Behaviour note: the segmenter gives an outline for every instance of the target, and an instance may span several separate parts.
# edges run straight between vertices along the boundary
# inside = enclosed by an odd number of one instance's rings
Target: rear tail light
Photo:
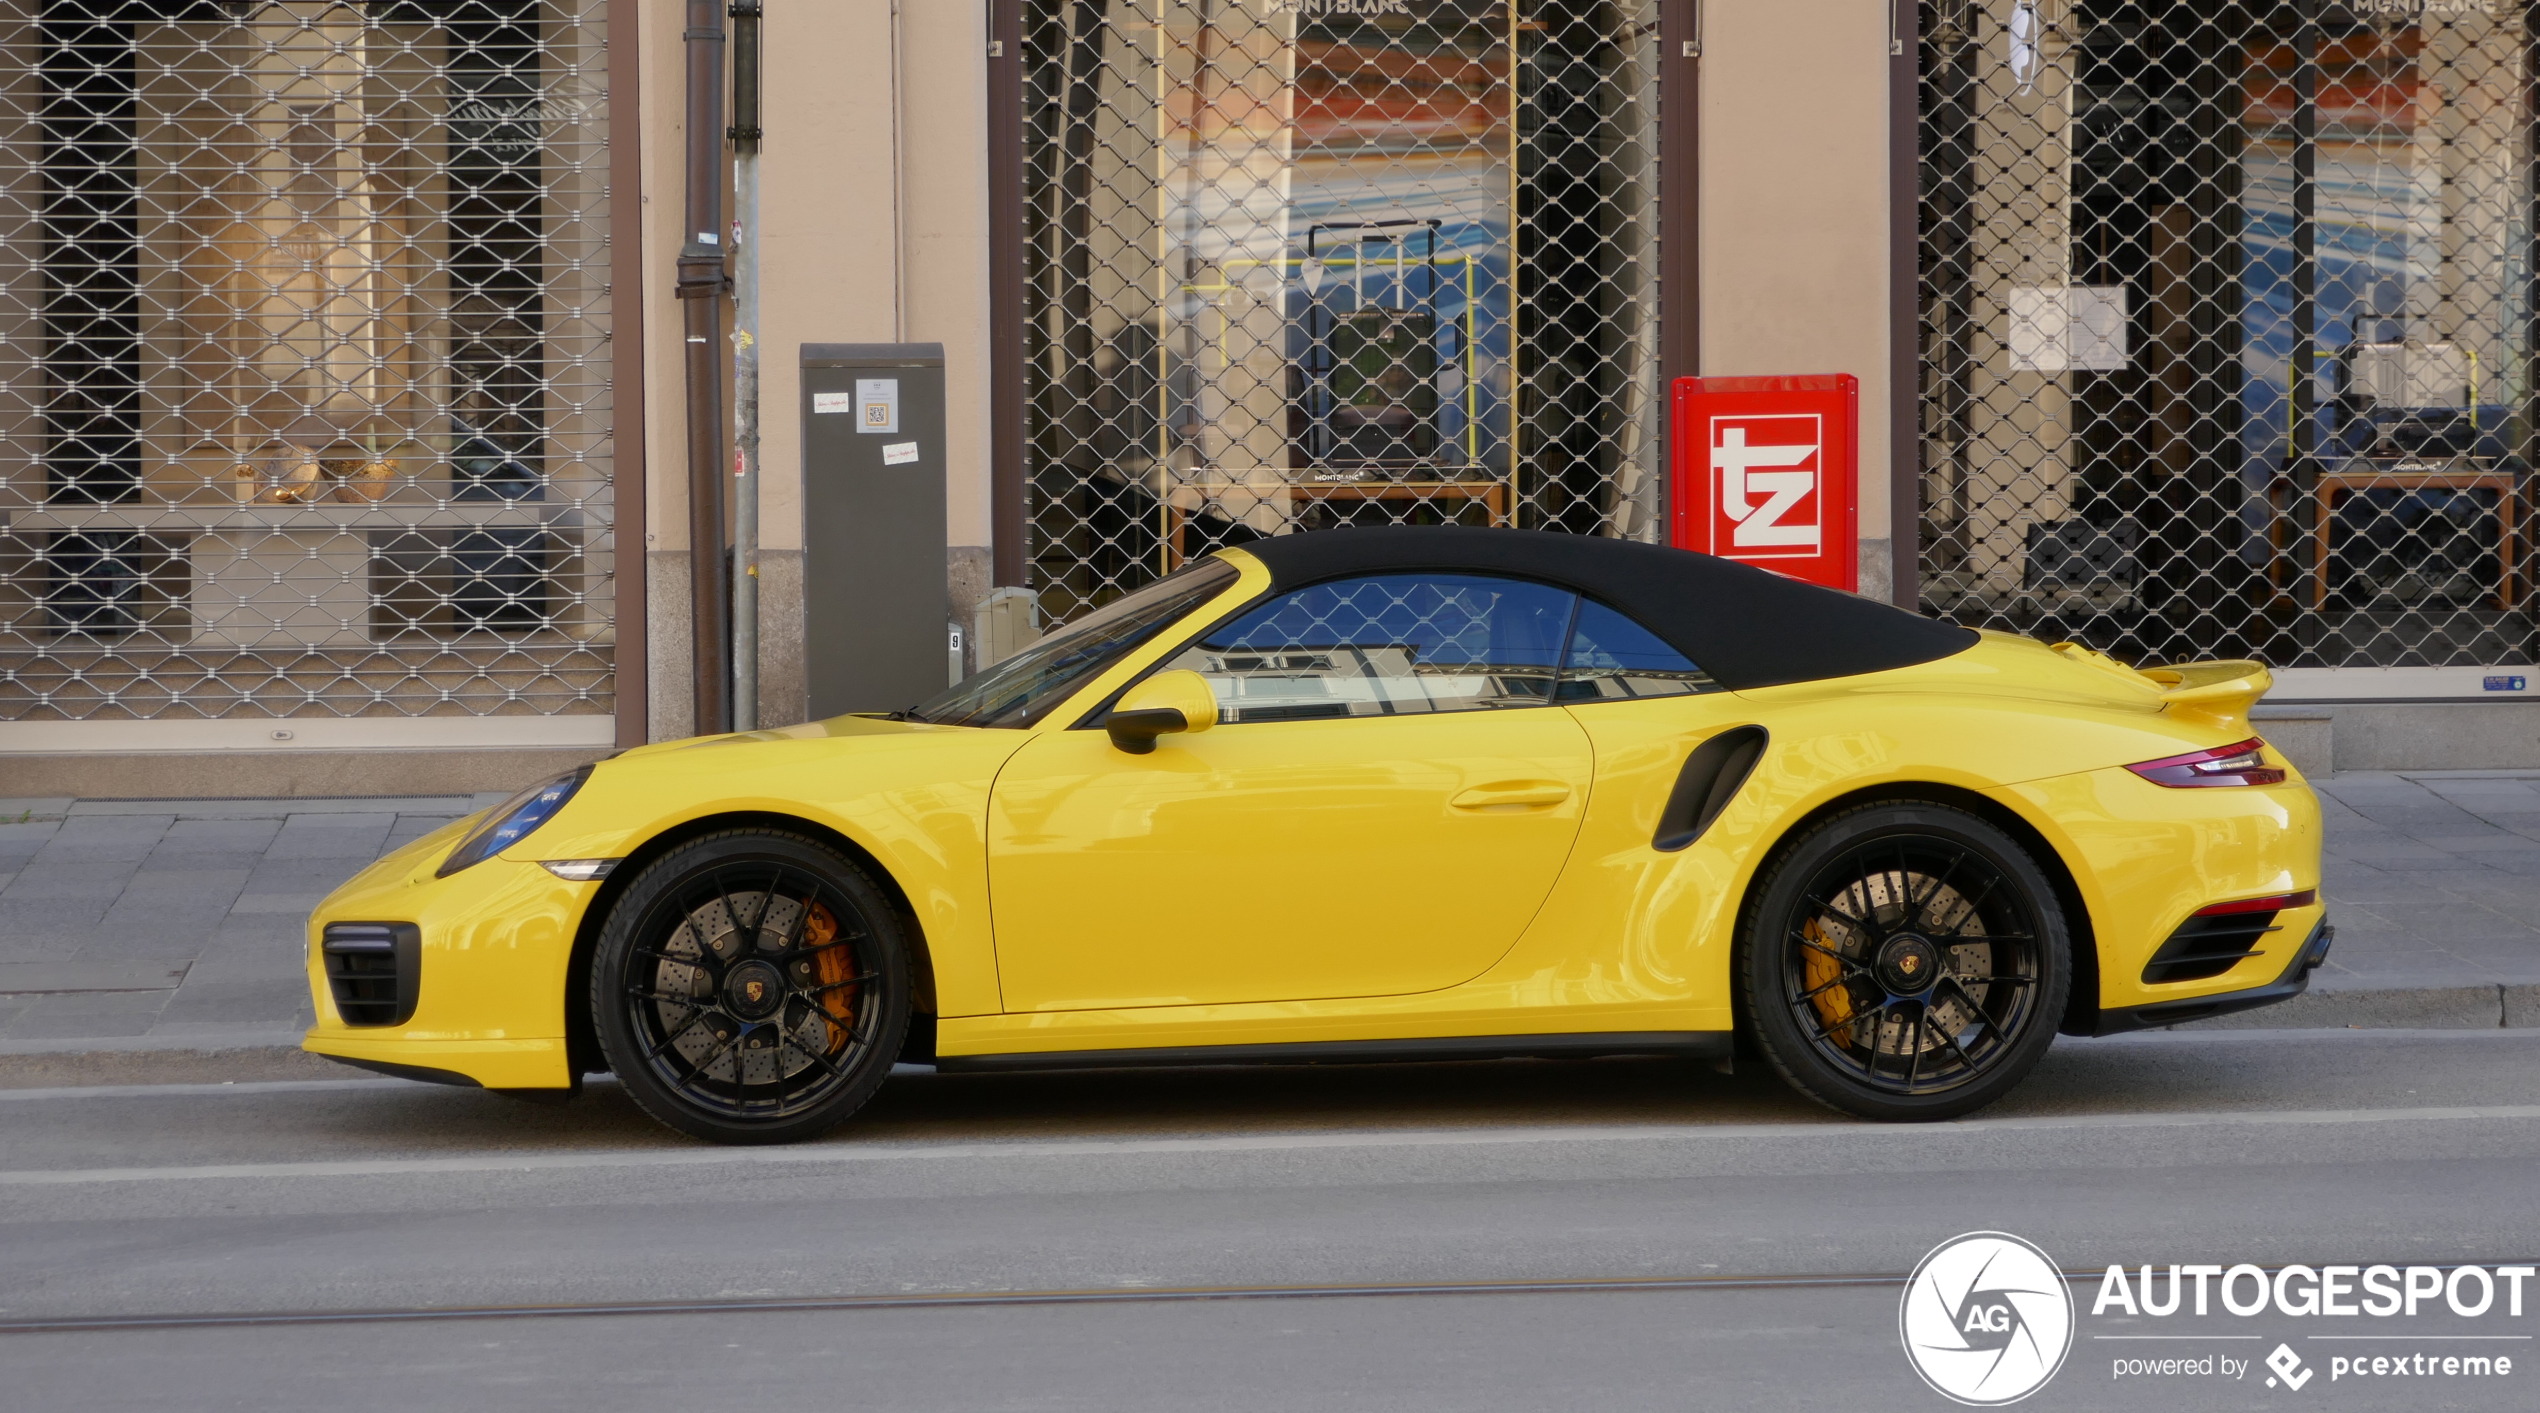
[[[2174,788],[2272,785],[2284,783],[2288,774],[2284,768],[2265,764],[2263,740],[2252,738],[2232,745],[2134,764],[2126,768],[2157,785]]]

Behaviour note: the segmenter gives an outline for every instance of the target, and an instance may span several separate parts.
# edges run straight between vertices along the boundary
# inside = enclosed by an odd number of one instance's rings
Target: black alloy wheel
[[[657,1120],[694,1137],[725,1143],[775,1143],[816,1136],[853,1114],[886,1078],[908,1025],[910,986],[900,920],[865,873],[835,850],[810,838],[772,832],[732,831],[687,842],[645,867],[615,904],[598,939],[591,976],[593,1014],[603,1053],[632,1098]]]
[[[1833,816],[1790,843],[1760,881],[1741,932],[1737,965],[1742,1015],[1760,1049],[1793,1088],[1838,1111],[1879,1120],[1927,1120],[1960,1116],[1994,1102],[2024,1078],[2050,1046],[2065,1009],[2071,971],[2067,925],[2051,884],[2026,850],[1994,825],[1968,812],[1935,803],[1869,805]]]

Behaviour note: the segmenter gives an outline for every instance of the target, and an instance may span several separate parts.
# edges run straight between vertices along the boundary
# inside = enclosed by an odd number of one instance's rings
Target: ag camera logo
[[[2019,1237],[1997,1232],[1974,1232],[1951,1239],[1927,1254],[1909,1277],[1899,1310],[1900,1337],[1909,1361],[1927,1384],[1950,1400],[1973,1406],[2001,1406],[2021,1401],[2050,1381],[2065,1361],[2074,1338],[2075,1311],[2062,1274],[2041,1249]]]

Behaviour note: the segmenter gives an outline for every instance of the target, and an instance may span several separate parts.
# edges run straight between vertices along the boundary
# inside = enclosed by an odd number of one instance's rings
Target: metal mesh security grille
[[[1026,0],[1025,29],[1029,553],[1045,616],[1062,621],[1217,545],[1323,526],[1396,522],[1514,525],[1654,539],[1659,528],[1657,0]]]
[[[2533,28],[2527,5],[2496,0],[1929,0],[1922,5],[1924,570],[1925,607],[1963,622],[2083,640],[2133,660],[2256,654],[2282,666],[2329,667],[2529,663],[2535,647],[2531,608]]]
[[[612,711],[604,0],[17,0],[0,8],[0,720],[605,713]]]

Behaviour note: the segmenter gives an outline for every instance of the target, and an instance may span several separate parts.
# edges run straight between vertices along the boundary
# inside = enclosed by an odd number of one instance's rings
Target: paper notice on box
[[[892,466],[908,464],[918,461],[920,456],[919,443],[912,441],[886,444],[883,447],[883,461],[886,466]]]
[[[813,413],[818,414],[845,414],[854,412],[858,403],[855,394],[842,392],[830,392],[813,394]]]
[[[857,379],[857,396],[859,411],[858,432],[890,434],[899,432],[899,379],[889,379]]]

